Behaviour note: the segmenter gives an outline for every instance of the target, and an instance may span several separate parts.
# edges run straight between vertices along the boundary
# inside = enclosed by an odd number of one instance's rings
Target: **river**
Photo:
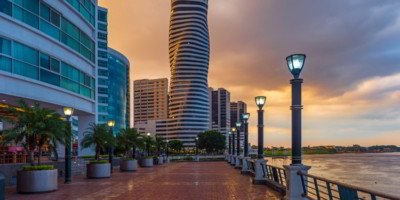
[[[394,153],[375,153],[353,154],[341,154],[319,155],[304,155],[303,164],[308,165],[312,167],[309,172],[310,174],[345,183],[357,186],[398,196],[400,196],[400,152]],[[281,167],[290,164],[290,157],[287,159],[274,159],[268,158],[268,164],[271,165]]]

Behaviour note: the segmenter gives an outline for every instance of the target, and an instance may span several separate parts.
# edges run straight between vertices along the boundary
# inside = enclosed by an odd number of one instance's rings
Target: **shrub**
[[[189,156],[185,157],[181,160],[189,161],[193,161],[195,159],[193,157]]]
[[[23,171],[31,171],[46,170],[53,170],[54,168],[54,166],[52,165],[42,165],[38,166],[25,166],[23,167]]]
[[[141,159],[150,159],[154,157],[151,156],[147,156],[145,157],[141,157]]]
[[[89,164],[103,164],[110,163],[106,160],[100,160],[96,161],[98,160],[92,160],[94,161],[90,161]]]
[[[129,158],[124,158],[123,161],[126,161],[135,160],[137,159]]]

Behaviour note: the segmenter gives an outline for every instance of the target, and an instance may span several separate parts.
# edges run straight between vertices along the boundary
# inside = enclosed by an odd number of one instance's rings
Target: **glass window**
[[[61,42],[65,44],[70,47],[76,51],[80,52],[80,47],[79,42],[78,42],[71,37],[67,35],[64,33],[62,33],[61,36]]]
[[[107,86],[108,84],[108,80],[107,79],[99,78],[98,79],[98,85],[100,85]]]
[[[70,22],[64,18],[62,18],[61,23],[61,27],[62,31],[63,31],[73,38],[78,41],[80,40],[80,30],[74,25]]]
[[[99,66],[102,67],[107,68],[108,66],[108,62],[106,61],[99,60],[98,63]]]
[[[107,104],[108,102],[108,97],[99,97],[98,100],[99,98],[99,102],[97,103],[102,103]]]
[[[108,113],[107,112],[109,111],[106,110],[108,110],[107,107],[108,106],[98,106],[98,112]]]
[[[60,62],[57,60],[53,58],[51,58],[51,70],[55,72],[60,73]]]
[[[98,14],[98,20],[105,22],[107,22],[107,13],[103,11],[100,11],[99,9]]]
[[[77,82],[79,82],[79,71],[73,67],[63,62],[61,62],[61,74],[64,76]]]
[[[27,11],[26,11],[15,5],[13,5],[12,9],[13,17],[21,21],[26,23],[31,26],[35,28],[39,28],[39,24],[38,17],[34,15]],[[31,0],[33,1],[35,0]]]
[[[40,80],[47,83],[54,85],[59,87],[60,85],[60,76],[58,75],[43,69],[40,69]]]
[[[48,21],[50,21],[50,8],[45,5],[42,3],[40,7],[40,16]]]
[[[90,38],[85,34],[82,32],[81,33],[80,42],[86,47],[90,50],[91,48],[92,50],[92,42]]]
[[[98,29],[103,31],[107,31],[107,25],[100,23],[98,23]]]
[[[47,34],[48,35],[59,41],[60,39],[60,33],[59,29],[56,28],[56,27],[41,19],[40,22],[40,30]]]
[[[83,56],[90,60],[91,60],[92,53],[87,48],[82,45],[81,44],[80,52]]]
[[[66,0],[77,10],[81,9],[80,8],[80,5],[79,0]]]
[[[40,54],[40,66],[46,68],[46,69],[50,69],[50,59],[48,55],[41,53]]]
[[[0,53],[4,54],[11,55],[11,41],[3,38],[0,38]]]
[[[26,62],[30,63],[37,66],[39,65],[38,58],[38,51],[26,46],[21,44],[17,42],[14,42],[13,49],[13,57],[16,59]]]
[[[38,79],[38,68],[34,66],[27,64],[14,60],[13,61],[13,73],[17,74],[34,79]]]
[[[91,87],[91,77],[87,76],[89,75],[84,74],[84,83],[83,84],[89,87]]]
[[[11,72],[12,72],[12,60],[9,58],[2,56],[0,56],[0,70]]]
[[[99,40],[98,44],[98,48],[104,49],[107,50],[108,48],[108,47],[107,43],[101,42]]]
[[[61,82],[60,82],[61,87],[76,93],[79,93],[79,84],[72,81],[68,79],[61,77]]]
[[[36,14],[39,14],[39,0],[13,0],[14,3],[32,12]]]
[[[96,84],[95,83],[95,79],[93,78],[91,78],[91,84],[93,91],[95,88]]]
[[[84,73],[82,72],[80,72],[80,77],[79,75],[80,78],[79,83],[82,84],[84,83]]]
[[[98,75],[101,76],[108,76],[108,70],[106,70],[98,69]]]
[[[106,122],[108,120],[108,116],[106,115],[98,115],[98,121],[101,122]]]
[[[51,23],[56,26],[59,27],[60,27],[60,15],[52,10],[51,11]]]
[[[108,88],[106,88],[98,87],[98,94],[108,94]]]
[[[98,35],[98,39],[107,40],[107,34],[104,34],[99,32]]]
[[[90,17],[91,17],[89,13],[86,9],[87,8],[85,8],[81,6],[80,11],[81,14],[86,20],[90,21]]]
[[[12,15],[12,6],[11,2],[10,2],[6,0],[0,0],[0,12],[2,12],[10,16]]]
[[[80,94],[89,98],[91,98],[91,90],[88,88],[84,86],[80,85]]]
[[[107,58],[108,53],[104,51],[98,51],[98,57],[105,58]]]

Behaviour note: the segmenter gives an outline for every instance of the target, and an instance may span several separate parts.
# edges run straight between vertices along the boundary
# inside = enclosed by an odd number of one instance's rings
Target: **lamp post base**
[[[266,175],[265,165],[267,161],[262,158],[260,159],[258,159],[255,163],[255,176],[253,180],[253,184],[265,184],[267,180]]]
[[[250,171],[249,167],[248,162],[250,158],[251,157],[243,157],[243,165],[241,171],[242,174],[246,174],[250,172]]]
[[[232,155],[231,161],[230,164],[234,166],[236,163],[236,158],[237,160],[236,156]]]
[[[244,157],[240,156],[235,157],[237,158],[235,164],[235,168],[237,169],[241,169],[242,168],[241,164],[240,164],[243,159],[243,158]]]
[[[303,188],[303,184],[300,175],[296,174],[299,172],[306,173],[308,173],[308,170],[312,167],[300,164],[298,165],[286,165],[284,166],[286,173],[286,180],[287,184],[286,191],[286,196],[283,198],[286,200],[308,200],[308,198],[302,196],[303,192],[304,194]],[[308,183],[303,183],[306,184]]]

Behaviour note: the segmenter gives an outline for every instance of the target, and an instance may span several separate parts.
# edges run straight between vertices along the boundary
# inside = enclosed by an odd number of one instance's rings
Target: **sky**
[[[230,91],[232,101],[240,100],[247,103],[250,115],[249,126],[249,143],[257,144],[257,116],[254,96],[267,95],[267,103],[265,107],[265,124],[264,145],[289,147],[291,143],[291,88],[289,82],[292,77],[287,68],[285,57],[294,53],[303,53],[307,55],[305,66],[301,76],[304,80],[303,89],[303,145],[348,145],[359,144],[368,146],[389,144],[400,145],[400,0],[336,0],[332,1],[309,0],[210,0],[208,17],[211,46],[211,53],[209,71],[209,86],[215,88],[224,88]],[[131,63],[131,80],[170,77],[168,51],[168,36],[170,8],[170,0],[100,0],[100,5],[109,9],[109,46],[126,55]]]

